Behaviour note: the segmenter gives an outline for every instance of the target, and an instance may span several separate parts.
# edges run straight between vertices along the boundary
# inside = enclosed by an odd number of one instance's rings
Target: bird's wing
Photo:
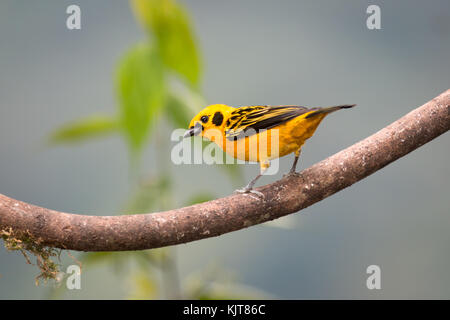
[[[275,127],[301,115],[316,110],[298,106],[245,106],[237,108],[230,115],[225,127],[225,134],[228,140],[237,140],[257,133],[261,130],[266,130]]]

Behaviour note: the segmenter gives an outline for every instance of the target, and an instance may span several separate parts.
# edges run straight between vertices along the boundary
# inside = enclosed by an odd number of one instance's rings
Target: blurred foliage
[[[115,83],[118,101],[118,111],[114,116],[95,115],[69,123],[54,131],[49,140],[50,144],[61,144],[87,140],[100,136],[117,133],[123,136],[129,151],[133,171],[137,172],[137,179],[123,211],[127,213],[137,214],[157,210],[166,210],[174,207],[173,183],[165,161],[160,161],[153,165],[157,174],[143,180],[136,161],[139,157],[151,134],[159,153],[168,153],[169,137],[163,138],[159,133],[158,126],[169,123],[176,127],[187,127],[193,114],[198,112],[205,102],[199,91],[201,80],[201,64],[198,50],[187,12],[180,4],[173,0],[130,0],[131,7],[146,33],[146,40],[130,48],[118,62]],[[209,289],[211,278],[204,283],[198,277],[194,285],[188,285],[184,290],[179,282],[175,256],[173,247],[161,249],[127,252],[99,252],[82,254],[80,259],[85,267],[99,265],[105,263],[113,268],[116,273],[123,274],[132,265],[133,271],[131,275],[131,291],[128,297],[133,299],[152,298],[196,298],[207,299],[233,297],[239,296],[237,286],[234,293]],[[237,165],[219,165],[232,180],[241,182],[240,172]],[[214,194],[207,192],[200,192],[189,199],[186,206],[214,199]],[[202,141],[201,146],[205,147],[209,142]],[[161,121],[161,117],[165,117],[169,122]],[[224,161],[227,154],[223,153]]]

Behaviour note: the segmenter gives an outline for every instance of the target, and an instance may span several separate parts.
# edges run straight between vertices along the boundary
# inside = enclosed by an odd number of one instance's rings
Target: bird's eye
[[[208,116],[203,116],[200,118],[201,122],[206,123],[208,122]]]

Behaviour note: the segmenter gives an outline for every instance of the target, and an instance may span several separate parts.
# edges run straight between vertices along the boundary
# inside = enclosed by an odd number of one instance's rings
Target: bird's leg
[[[262,176],[262,173],[259,174],[252,180],[242,189],[239,189],[243,191],[243,193],[246,193],[252,190],[254,185],[258,179]]]
[[[264,198],[264,194],[258,191],[254,190],[253,191],[253,187],[256,182],[264,173],[268,168],[269,168],[270,164],[267,160],[267,162],[261,162],[260,164],[261,170],[259,174],[247,184],[244,188],[236,190],[237,193],[252,193]]]
[[[299,157],[301,153],[301,149],[300,149],[295,152],[295,158],[292,166],[288,174],[288,175],[295,174],[296,172],[296,168],[299,158]]]

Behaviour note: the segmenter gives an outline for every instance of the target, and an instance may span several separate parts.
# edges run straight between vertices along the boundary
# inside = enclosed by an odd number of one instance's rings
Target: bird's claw
[[[265,195],[262,193],[256,190],[245,188],[241,188],[243,189],[239,189],[235,190],[235,193],[246,195],[246,194],[251,196],[252,194],[257,195],[259,199],[265,199]]]
[[[299,176],[300,174],[299,172],[293,171],[289,171],[288,173],[283,175],[283,179],[284,178],[292,176]]]

